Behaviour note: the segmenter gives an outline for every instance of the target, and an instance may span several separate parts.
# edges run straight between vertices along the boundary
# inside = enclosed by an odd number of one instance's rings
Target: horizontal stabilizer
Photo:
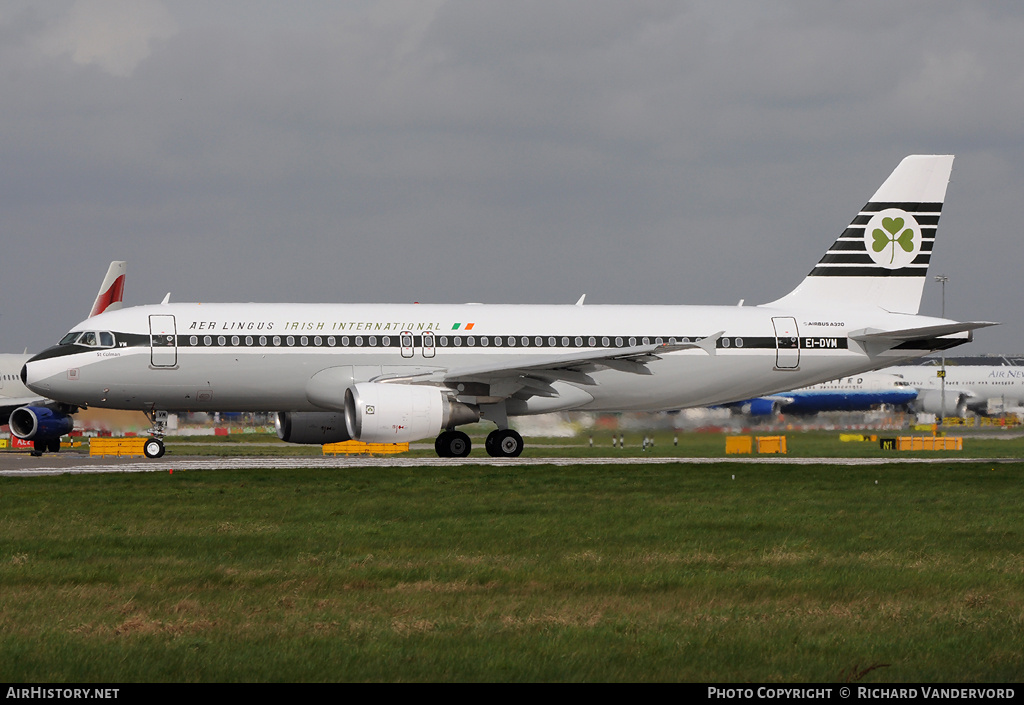
[[[852,332],[847,336],[851,339],[867,343],[883,343],[888,342],[894,344],[918,340],[926,340],[975,330],[1000,324],[993,322],[960,322],[947,324],[889,331],[870,329]]]

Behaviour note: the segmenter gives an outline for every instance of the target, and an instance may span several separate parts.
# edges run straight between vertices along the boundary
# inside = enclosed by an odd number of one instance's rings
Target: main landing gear
[[[521,454],[524,446],[523,440],[520,434],[511,429],[497,429],[489,434],[485,441],[485,448],[488,454],[493,457],[504,457],[508,458],[517,457]]]
[[[524,445],[521,435],[510,429],[497,429],[489,434],[485,441],[485,448],[489,456],[510,458],[519,456],[522,452]],[[445,430],[435,439],[435,451],[439,457],[467,457],[470,453],[472,446],[470,439],[464,432],[453,430]]]
[[[46,452],[56,453],[60,451],[60,438],[55,439],[41,440],[34,440],[31,455],[35,457],[40,457]]]
[[[466,457],[469,455],[472,445],[468,435],[463,432],[455,430],[447,430],[441,432],[435,441],[435,451],[439,457]]]

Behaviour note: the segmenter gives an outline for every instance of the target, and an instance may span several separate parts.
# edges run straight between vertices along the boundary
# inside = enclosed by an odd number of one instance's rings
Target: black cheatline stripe
[[[863,251],[860,252],[828,253],[819,261],[818,265],[829,264],[861,264],[872,267],[879,266],[871,259],[870,255]],[[911,263],[905,266],[920,265],[928,265],[930,262],[930,253],[919,253]]]
[[[890,277],[926,277],[928,268],[917,268],[911,269],[907,268],[892,270],[885,269],[876,265],[872,267],[843,266],[831,267],[815,267],[808,276],[823,277],[863,277],[867,278]]]
[[[862,239],[850,240],[839,240],[835,242],[828,253],[854,251],[865,252],[865,244],[863,239]]]
[[[866,252],[865,253],[862,247],[860,253],[838,253],[834,254],[830,253],[824,256],[818,265],[829,264],[858,264],[868,266],[875,266],[874,262]]]
[[[859,243],[861,244],[865,242],[865,238],[862,233],[858,233],[852,236],[846,236],[845,233],[834,243],[833,248],[842,243]],[[933,243],[936,238],[934,237],[934,233],[930,234],[922,232],[921,239],[921,243]]]
[[[959,339],[941,340],[936,338],[926,340],[910,341],[895,346],[891,350],[939,351],[951,348],[970,341],[963,339]]]
[[[936,227],[940,216],[937,214],[914,214],[915,220],[923,227]],[[854,218],[851,222],[850,226],[857,226],[864,227],[874,216],[874,214],[864,214],[862,213]]]
[[[889,209],[898,209],[906,211],[910,213],[941,213],[942,207],[942,203],[901,202],[870,202],[861,209],[861,213],[874,213]]]
[[[516,343],[513,347],[507,344],[509,335],[501,336],[502,342],[500,346],[493,344],[498,336],[434,335],[434,349],[501,349],[505,348],[564,349],[632,347],[629,338],[634,337],[636,345],[642,345],[644,336],[514,336]],[[376,345],[370,345],[367,335],[359,346],[355,344],[355,336],[321,336],[321,345],[315,345],[315,336],[308,336],[307,346],[301,345],[301,336],[294,336],[294,345],[287,345],[287,336],[223,336],[226,342],[219,344],[218,336],[198,336],[180,333],[177,337],[177,347],[185,349],[206,349],[229,348],[256,349],[274,348],[289,349],[308,347],[331,349],[379,349],[399,347],[394,340],[398,336],[391,336],[387,346],[383,346],[383,336],[379,336]],[[114,334],[122,342],[130,342],[129,346],[112,348],[92,348],[75,345],[55,346],[39,353],[36,358],[41,359],[109,349],[150,348],[150,335]],[[716,342],[717,349],[777,349],[780,345],[775,337],[755,336],[724,336]],[[825,349],[847,348],[846,338],[842,336],[801,336],[800,340],[828,341],[807,346]],[[706,336],[647,336],[650,345],[661,338],[663,343],[680,342],[697,342]],[[422,350],[422,336],[414,336],[414,348]],[[231,337],[239,337],[239,343],[232,344]],[[349,337],[348,345],[341,344],[344,337]],[[265,344],[258,343],[261,337],[267,339]],[[576,345],[576,338],[582,339],[582,345]],[[246,338],[252,338],[252,344],[246,344]],[[603,338],[608,338],[609,344],[603,345]],[[272,344],[275,337],[279,339],[278,345]],[[596,345],[590,345],[590,338],[594,338]],[[453,344],[456,339],[461,340],[461,345]],[[621,345],[616,345],[617,338],[622,340]],[[568,344],[564,344],[563,338],[568,338]],[[330,343],[329,338],[334,338],[334,345]],[[205,341],[206,337],[210,338],[209,345]],[[439,342],[443,338],[448,345]],[[471,338],[475,344],[468,344]],[[488,343],[481,343],[486,338]],[[524,346],[523,337],[527,342]]]
[[[864,225],[852,225],[843,231],[839,238],[862,238],[865,231]],[[937,225],[929,225],[920,227],[922,237],[927,237],[934,238],[937,231]]]
[[[434,335],[433,350],[477,349],[571,349],[632,347],[643,344],[644,336],[516,336],[514,345],[508,345],[508,335],[500,336]],[[248,345],[243,335],[237,344],[232,344],[229,338],[221,345],[213,335],[208,345],[202,336],[178,336],[179,347],[207,349],[218,348],[277,348],[288,349],[310,347],[329,349],[380,349],[402,347],[391,340],[386,346],[379,337],[375,345],[371,345],[367,337],[358,345],[355,340],[356,336],[323,336],[320,345],[316,345],[312,337],[304,347],[297,338],[292,346],[287,344],[287,336],[278,336],[279,342],[275,345],[273,341],[274,336],[262,336],[268,339],[264,345],[259,344],[259,336],[247,336],[254,340]],[[776,349],[777,341],[775,337],[753,336],[724,336],[715,343],[718,349],[729,348]],[[646,336],[649,344],[655,344],[660,337],[663,343],[697,342],[705,336]],[[845,338],[816,336],[816,340],[836,340],[839,347],[845,347]],[[414,336],[413,347],[422,349],[422,336]],[[150,347],[148,342],[138,347]],[[347,344],[342,339],[346,337],[350,338]],[[194,344],[190,339],[194,337],[198,339]],[[606,337],[609,344],[602,344]],[[329,338],[335,338],[332,346]],[[502,343],[495,344],[499,337]],[[583,344],[577,344],[578,337]],[[596,343],[589,343],[592,337]],[[630,344],[631,337],[635,340]]]

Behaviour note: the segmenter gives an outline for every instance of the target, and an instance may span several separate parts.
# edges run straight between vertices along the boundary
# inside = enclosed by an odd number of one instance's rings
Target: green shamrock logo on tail
[[[914,250],[913,239],[914,231],[910,227],[900,232],[905,223],[904,218],[885,218],[881,222],[884,229],[876,228],[872,231],[873,240],[872,249],[877,253],[881,253],[887,246],[892,248],[890,260],[890,265],[894,262],[897,243],[907,254]]]
[[[901,269],[912,265],[922,247],[922,234],[920,225],[911,213],[899,208],[889,208],[874,214],[864,226],[864,245],[866,253],[875,264],[889,270]]]

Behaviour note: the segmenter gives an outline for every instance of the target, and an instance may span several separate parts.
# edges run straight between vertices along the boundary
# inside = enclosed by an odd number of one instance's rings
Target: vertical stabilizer
[[[126,269],[126,261],[113,261],[110,265],[98,293],[89,316],[92,317],[104,312],[116,310],[122,308]]]
[[[954,157],[950,155],[911,155],[902,161],[800,285],[786,296],[765,306],[828,306],[836,303],[877,307],[894,312],[914,314],[918,312],[934,244],[936,232]]]

